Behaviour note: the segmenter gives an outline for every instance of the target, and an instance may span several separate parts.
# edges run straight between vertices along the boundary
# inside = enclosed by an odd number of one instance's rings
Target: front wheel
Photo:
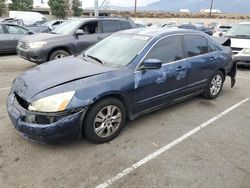
[[[50,61],[53,60],[61,59],[62,58],[71,55],[69,53],[63,50],[58,50],[54,52],[50,55],[49,59]]]
[[[212,76],[208,83],[208,84],[204,93],[203,96],[208,99],[213,99],[217,98],[221,91],[223,87],[224,81],[224,76],[222,72],[220,71],[216,71]]]
[[[125,108],[121,101],[115,98],[107,98],[98,102],[91,107],[87,113],[85,118],[83,127],[84,133],[88,139],[94,142],[99,143],[103,143],[111,140],[115,138],[120,132],[124,126],[126,121],[126,113]]]

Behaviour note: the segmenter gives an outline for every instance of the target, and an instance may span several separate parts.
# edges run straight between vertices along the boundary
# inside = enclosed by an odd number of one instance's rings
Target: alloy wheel
[[[210,86],[210,92],[213,96],[217,95],[220,91],[222,86],[223,81],[221,75],[216,75],[213,79]]]
[[[120,126],[122,121],[122,115],[121,111],[118,107],[113,105],[110,105],[105,107],[97,113],[97,114],[94,121],[94,130],[97,135],[104,138],[108,137],[114,134]]]

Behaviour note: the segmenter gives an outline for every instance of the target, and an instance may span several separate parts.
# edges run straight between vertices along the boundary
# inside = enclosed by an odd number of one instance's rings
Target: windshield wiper
[[[104,65],[107,64],[105,62],[98,58],[90,55],[87,55],[87,57],[88,57],[95,60],[96,61]]]

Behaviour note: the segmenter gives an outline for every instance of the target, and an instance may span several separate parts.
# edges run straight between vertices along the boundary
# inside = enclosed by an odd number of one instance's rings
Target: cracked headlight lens
[[[67,92],[59,94],[54,95],[40,99],[30,104],[28,108],[30,111],[45,112],[57,112],[65,110],[65,108],[66,108],[73,97],[75,93],[75,91],[70,91],[72,92]]]

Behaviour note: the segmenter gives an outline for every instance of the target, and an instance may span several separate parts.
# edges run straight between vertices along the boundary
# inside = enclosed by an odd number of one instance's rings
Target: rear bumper
[[[41,143],[53,143],[63,141],[66,139],[79,138],[82,134],[81,126],[82,124],[82,118],[85,113],[83,109],[75,113],[71,114],[64,114],[59,120],[49,124],[42,124],[30,123],[26,119],[35,118],[36,114],[29,111],[25,109],[18,103],[13,94],[8,96],[7,109],[11,121],[14,126],[21,134],[26,139]]]
[[[17,47],[17,55],[22,58],[29,61],[33,62],[37,64],[40,64],[46,62],[48,58],[48,51],[47,53],[46,49],[33,50],[28,49],[24,49]]]

